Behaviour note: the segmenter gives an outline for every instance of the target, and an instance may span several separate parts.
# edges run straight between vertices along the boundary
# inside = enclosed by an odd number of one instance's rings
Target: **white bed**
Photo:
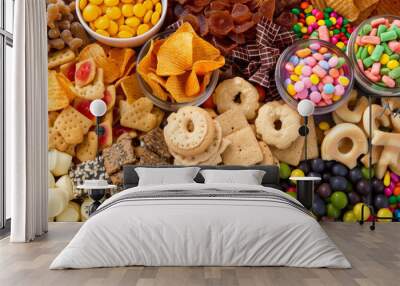
[[[351,268],[350,263],[327,235],[316,220],[295,200],[288,195],[276,189],[261,186],[232,184],[193,184],[187,184],[156,186],[145,186],[130,188],[110,198],[101,205],[96,214],[85,223],[73,239],[51,264],[50,269],[108,267],[135,265],[156,266],[277,266]]]

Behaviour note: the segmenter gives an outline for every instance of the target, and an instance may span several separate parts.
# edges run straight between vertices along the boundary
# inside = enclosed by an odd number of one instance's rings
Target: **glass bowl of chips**
[[[205,102],[212,94],[218,82],[219,76],[219,68],[225,64],[225,60],[218,49],[197,35],[189,23],[185,23],[175,31],[166,31],[155,36],[142,47],[137,58],[137,70],[138,82],[144,93],[155,105],[165,110],[171,111],[175,111],[182,107],[190,105],[194,106],[198,106]]]
[[[91,1],[84,1],[76,0],[75,8],[78,19],[88,34],[98,41],[109,46],[122,48],[127,47],[138,47],[144,44],[150,38],[157,34],[161,28],[165,20],[167,12],[168,0],[159,0],[143,2],[138,2],[139,7],[131,3],[127,3],[121,6],[118,1],[112,1],[107,5],[104,4],[98,5]]]

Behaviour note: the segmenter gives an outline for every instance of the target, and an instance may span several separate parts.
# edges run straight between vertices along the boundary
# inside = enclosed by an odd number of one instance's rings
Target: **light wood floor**
[[[345,254],[354,267],[349,270],[321,269],[305,269],[278,267],[134,267],[103,269],[48,271],[49,264],[73,236],[80,227],[81,223],[51,223],[48,234],[34,242],[29,244],[10,244],[7,238],[0,241],[0,286],[39,286],[52,285],[56,286],[121,285],[144,286],[214,286],[218,285],[231,286],[296,285],[369,285],[380,285],[385,286],[400,285],[400,223],[379,224],[375,232],[369,231],[368,226],[351,225],[342,223],[324,223],[323,227],[338,246]]]

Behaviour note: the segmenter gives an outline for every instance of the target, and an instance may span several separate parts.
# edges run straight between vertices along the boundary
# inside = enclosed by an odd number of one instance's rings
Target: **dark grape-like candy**
[[[382,181],[376,178],[375,177],[372,181],[372,187],[374,192],[377,193],[383,193],[385,188],[385,187]]]
[[[311,160],[311,170],[315,172],[321,173],[323,172],[325,168],[325,164],[323,160],[319,158]]]
[[[351,169],[349,173],[349,178],[352,183],[355,184],[360,180],[363,178],[362,173],[360,169],[361,168],[356,167],[352,169]]]
[[[364,196],[368,195],[371,191],[371,187],[367,179],[362,179],[358,181],[356,185],[356,189],[358,193]]]
[[[345,177],[348,175],[348,171],[347,167],[342,164],[338,163],[336,163],[332,166],[331,170],[332,174],[336,176],[340,176]]]
[[[347,187],[347,182],[346,178],[339,176],[332,176],[330,179],[330,185],[333,191],[345,191]]]
[[[349,203],[352,205],[354,205],[360,202],[361,200],[360,195],[355,192],[350,192],[348,195]]]
[[[317,188],[317,192],[320,197],[323,198],[327,198],[331,195],[332,191],[330,185],[327,183],[323,183]]]

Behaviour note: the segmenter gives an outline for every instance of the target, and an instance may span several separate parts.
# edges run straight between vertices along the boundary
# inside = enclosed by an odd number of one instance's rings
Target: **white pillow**
[[[152,168],[138,167],[134,169],[138,175],[139,179],[138,185],[141,186],[155,185],[176,184],[195,183],[194,179],[199,172],[200,168],[196,167],[172,168]]]
[[[205,184],[212,183],[229,183],[242,184],[257,185],[261,185],[264,176],[266,172],[261,170],[223,170],[207,169],[200,172],[204,178]]]

